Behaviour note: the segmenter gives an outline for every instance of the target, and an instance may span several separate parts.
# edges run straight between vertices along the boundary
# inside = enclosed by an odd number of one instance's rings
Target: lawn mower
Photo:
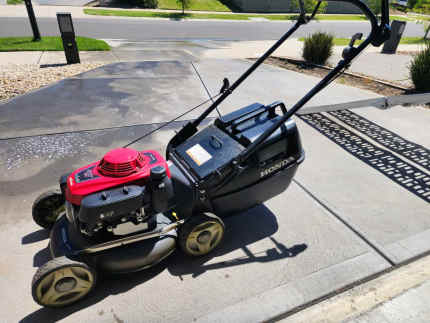
[[[353,45],[363,34],[355,34],[345,49],[337,66],[329,73],[288,111],[282,101],[266,105],[255,103],[219,117],[205,127],[197,128],[225,99],[295,31],[314,17],[322,2],[318,2],[312,13],[307,15],[300,0],[300,14],[293,26],[232,85],[226,78],[219,93],[211,99],[212,103],[198,118],[187,123],[168,143],[165,157],[153,150],[138,151],[128,147],[144,137],[144,135],[123,147],[108,151],[102,159],[62,176],[59,182],[59,190],[43,193],[33,204],[32,214],[36,224],[51,230],[49,247],[52,259],[38,269],[32,280],[32,297],[42,306],[59,307],[71,304],[85,297],[95,286],[98,272],[119,273],[135,272],[155,265],[170,255],[178,245],[187,256],[205,256],[221,243],[225,230],[224,217],[242,212],[279,194],[287,188],[305,156],[297,127],[292,117],[303,105],[344,71],[355,57],[369,45],[380,46],[390,36],[388,0],[382,0],[382,14],[380,22],[364,3],[358,0],[342,0],[352,3],[366,15],[371,25],[371,32],[359,46]]]

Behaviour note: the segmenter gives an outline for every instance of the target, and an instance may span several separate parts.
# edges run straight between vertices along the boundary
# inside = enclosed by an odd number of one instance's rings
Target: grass
[[[18,37],[0,38],[0,51],[63,51],[63,46],[62,41],[60,37],[52,37],[54,36],[44,37],[43,36],[41,41],[34,42],[31,37]],[[110,46],[105,42],[101,40],[83,37],[76,37],[77,45],[79,50],[84,51],[103,51],[110,50]]]
[[[178,12],[160,12],[146,11],[118,10],[96,9],[84,9],[84,13],[91,15],[114,16],[139,17],[160,18],[180,19],[184,18],[199,19],[219,19],[242,20],[248,20],[248,16],[244,15],[220,14],[191,13],[187,13],[183,14]]]
[[[278,14],[274,15],[266,14],[228,14],[216,13],[212,14],[200,13],[187,13],[183,14],[178,12],[156,12],[152,11],[122,10],[98,9],[84,9],[84,13],[90,15],[114,16],[135,17],[158,18],[183,19],[181,18],[194,19],[216,19],[239,20],[248,20],[251,18],[262,18],[270,20],[293,20],[297,19],[298,15],[296,14],[286,14],[282,15]]]
[[[330,20],[357,21],[366,21],[367,17],[363,15],[350,15],[344,14],[346,15],[338,14],[326,15],[322,14],[324,15],[316,15],[316,19],[319,20]],[[414,20],[408,17],[404,16],[390,15],[391,20],[408,21],[410,21]]]
[[[231,9],[218,0],[191,0],[190,6],[187,10],[202,11],[231,12]],[[182,7],[178,4],[176,0],[158,0],[158,9],[163,9],[182,10]]]
[[[193,13],[187,12],[183,14],[179,12],[162,12],[130,10],[90,9],[84,9],[84,13],[90,15],[114,16],[135,17],[158,18],[181,19],[211,19],[234,20],[248,20],[252,18],[262,18],[270,20],[295,20],[299,16],[296,14],[234,14],[212,13]],[[365,21],[368,19],[363,15],[347,15],[339,14],[327,15],[322,14],[316,15],[315,19],[323,21],[324,20],[353,21]],[[414,19],[403,16],[391,16],[392,19],[404,21],[413,21]],[[172,2],[176,3],[176,0],[163,0],[160,2]],[[204,0],[203,2],[212,2],[209,0]],[[197,9],[190,8],[193,10],[199,10]]]
[[[7,0],[7,4],[9,5],[13,5],[22,4],[23,2],[23,0]]]
[[[270,20],[295,20],[299,17],[298,16],[297,14],[293,14],[277,15],[279,14],[273,15],[261,14],[258,14],[254,15],[246,15],[250,18],[264,18]]]
[[[421,37],[402,37],[400,41],[400,44],[424,44],[426,41]],[[350,38],[334,38],[333,41],[335,46],[345,46],[349,44],[350,40]],[[304,41],[304,37],[300,38],[299,37],[299,41]],[[361,43],[363,41],[361,40],[356,42],[357,45]]]
[[[366,21],[367,19],[367,17],[363,15],[351,15],[343,14],[329,15],[319,14],[314,17],[318,20],[334,20],[351,21],[351,20],[355,21],[357,20],[362,21]]]

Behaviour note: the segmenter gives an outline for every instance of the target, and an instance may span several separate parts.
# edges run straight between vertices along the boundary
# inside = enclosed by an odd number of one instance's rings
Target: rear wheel
[[[202,256],[207,254],[218,246],[224,236],[225,226],[222,220],[214,214],[208,213],[200,213],[202,214],[195,215],[188,219],[181,227],[179,231],[178,241],[182,249],[187,255],[194,256]]]
[[[35,222],[40,226],[47,229],[51,229],[59,215],[65,211],[65,199],[60,191],[49,191],[42,194],[37,198],[33,204],[32,211],[32,215]]]
[[[34,300],[40,305],[48,307],[60,307],[72,304],[85,297],[94,287],[96,283],[96,271],[84,263],[72,260],[65,257],[60,257],[49,261],[44,265],[38,269],[32,280],[32,295]]]

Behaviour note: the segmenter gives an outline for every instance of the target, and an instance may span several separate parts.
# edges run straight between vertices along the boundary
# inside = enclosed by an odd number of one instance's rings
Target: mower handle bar
[[[389,38],[390,30],[389,21],[388,0],[381,0],[381,20],[379,25],[376,17],[368,7],[364,3],[359,0],[334,0],[336,1],[349,2],[359,8],[366,16],[369,20],[371,25],[371,30],[368,36],[358,47],[354,47],[354,42],[344,50],[343,57],[338,63],[336,67],[332,70],[285,114],[276,122],[264,132],[237,157],[233,161],[234,164],[239,165],[246,161],[258,148],[262,143],[315,95],[333,81],[344,69],[348,68],[352,60],[356,57],[370,44],[374,46],[379,46]],[[302,25],[307,24],[315,15],[320,5],[320,0],[310,16],[306,16],[303,5],[302,0],[299,0],[301,13],[295,24],[270,48],[255,62],[229,87],[225,89],[215,102],[214,102],[195,120],[186,124],[170,141],[167,148],[168,153],[172,147],[177,146],[197,132],[197,126],[222,102],[256,69],[278,48]],[[353,38],[357,37],[354,34]]]

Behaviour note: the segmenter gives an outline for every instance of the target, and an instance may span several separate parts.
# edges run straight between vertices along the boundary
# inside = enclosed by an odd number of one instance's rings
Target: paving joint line
[[[88,132],[105,131],[119,129],[135,127],[144,126],[155,126],[164,124],[167,122],[158,122],[160,123],[137,124],[121,126],[108,127],[104,128],[90,129],[86,129],[71,131],[58,132],[54,133],[49,133],[30,135],[18,136],[14,137],[0,138],[0,141],[15,140],[30,138],[37,137],[48,136],[63,135],[68,134]],[[175,121],[170,124],[179,124],[189,122],[194,120],[196,119],[188,119],[186,120]],[[209,117],[205,119],[211,120],[215,119],[214,118],[214,117]]]
[[[111,52],[115,59],[119,62],[124,62],[120,60],[116,53],[116,49],[112,49]]]
[[[301,183],[296,179],[291,180],[296,184],[306,193],[322,207],[339,221],[343,224],[363,241],[368,245],[378,254],[392,266],[396,265],[394,261],[389,258],[378,246],[367,238],[365,236],[360,230],[356,228],[351,224],[349,223],[341,216],[331,208]]]
[[[39,65],[40,65],[40,63],[45,52],[46,51],[42,51],[36,64]]]
[[[416,261],[425,257],[430,256],[430,250],[429,250],[397,264],[379,272],[358,280],[343,287],[311,301],[290,310],[289,310],[282,314],[273,317],[266,320],[265,322],[275,322],[293,315],[301,311],[311,307],[331,298],[335,296],[339,295],[352,289],[356,287],[364,284],[396,270],[412,263]]]

